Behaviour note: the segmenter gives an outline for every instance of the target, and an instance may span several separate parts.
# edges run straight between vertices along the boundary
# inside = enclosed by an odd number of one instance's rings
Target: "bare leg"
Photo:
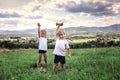
[[[44,55],[44,59],[46,66],[47,67],[48,67],[47,56],[46,52]]]
[[[47,68],[48,66],[47,57],[47,53],[44,54],[44,59],[46,66]]]
[[[41,67],[40,66],[41,61],[42,57],[42,54],[39,53],[38,61],[37,64],[37,68]]]
[[[56,73],[56,70],[57,64],[54,64],[53,67],[53,71],[51,72]]]
[[[64,64],[61,64],[61,71],[64,71]]]

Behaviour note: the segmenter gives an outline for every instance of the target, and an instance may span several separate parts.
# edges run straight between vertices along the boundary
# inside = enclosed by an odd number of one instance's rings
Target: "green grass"
[[[49,68],[45,68],[44,62],[43,58],[41,63],[42,65],[47,71],[46,73],[42,72],[40,72],[36,67],[35,69],[35,64],[37,60],[38,56],[37,50],[22,50],[4,51],[0,52],[0,80],[120,80],[120,47],[115,47],[117,48],[100,48],[82,49],[72,49],[71,52],[71,58],[69,59],[66,54],[66,59],[65,70],[64,72],[60,72],[60,65],[58,65],[57,70],[57,74],[52,74],[53,58],[54,58],[52,52],[54,51],[52,50],[48,50],[48,56]]]

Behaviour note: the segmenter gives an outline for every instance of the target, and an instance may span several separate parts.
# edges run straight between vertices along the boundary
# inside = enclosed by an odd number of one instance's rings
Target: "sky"
[[[116,24],[120,24],[120,0],[0,0],[0,30],[19,30],[32,29],[37,28],[37,23],[40,22],[41,24],[41,28],[45,29],[52,28],[56,28],[56,22],[63,22],[64,24],[63,28],[64,27],[71,27],[84,26],[91,27],[95,26],[98,27],[102,27]]]

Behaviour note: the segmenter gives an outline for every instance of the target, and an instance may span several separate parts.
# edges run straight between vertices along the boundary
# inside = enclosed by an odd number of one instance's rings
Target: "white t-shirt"
[[[56,42],[55,47],[53,54],[63,56],[65,56],[65,49],[67,48],[68,50],[69,46],[68,41],[66,39],[62,39],[56,38]]]
[[[39,50],[47,50],[47,38],[40,37],[39,40]]]

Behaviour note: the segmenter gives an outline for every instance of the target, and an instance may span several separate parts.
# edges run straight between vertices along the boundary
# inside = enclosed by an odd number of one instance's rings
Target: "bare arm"
[[[68,53],[68,57],[70,58],[71,57],[70,52],[70,48],[67,49]]]
[[[36,24],[38,25],[38,37],[40,37],[40,27],[41,27],[40,23]]]
[[[58,32],[60,30],[60,26],[63,26],[63,23],[56,23],[57,28],[56,31],[56,36]]]
[[[59,30],[60,30],[60,26],[58,24],[56,31],[56,36]]]

